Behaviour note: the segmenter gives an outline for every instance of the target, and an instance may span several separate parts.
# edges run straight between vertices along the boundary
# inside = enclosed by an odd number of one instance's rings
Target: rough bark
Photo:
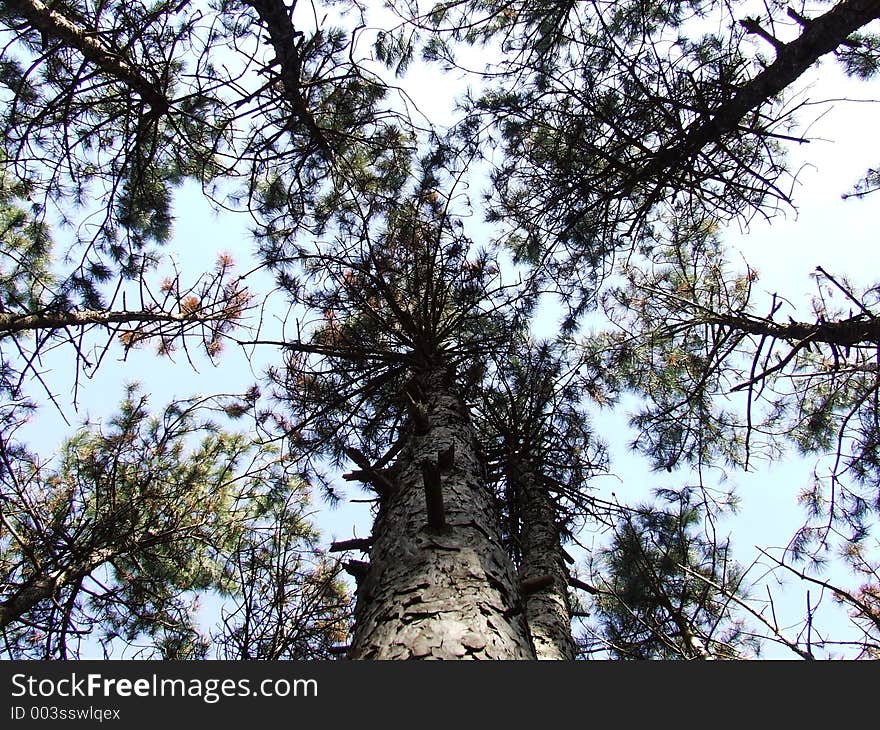
[[[476,440],[466,409],[445,383],[442,371],[434,371],[422,378],[422,419],[413,419],[409,442],[397,458],[397,488],[383,499],[375,521],[369,568],[358,584],[354,635],[349,657],[358,659],[535,659],[513,568],[501,541],[494,497],[483,480],[483,470],[476,453]],[[429,527],[424,471],[439,469],[443,501],[443,527]]]
[[[554,505],[546,491],[539,482],[538,476],[527,460],[511,459],[507,469],[507,478],[518,499],[522,525],[519,537],[521,559],[520,572],[521,586],[536,586],[536,590],[525,591],[525,611],[530,634],[538,660],[575,660],[576,648],[571,629],[571,610],[568,593],[569,577],[561,549]]]

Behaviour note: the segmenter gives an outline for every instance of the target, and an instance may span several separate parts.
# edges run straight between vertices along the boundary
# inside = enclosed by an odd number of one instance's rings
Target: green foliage
[[[312,251],[304,247],[297,253],[304,276],[284,282],[291,301],[305,305],[313,317],[308,338],[290,344],[284,370],[275,372],[279,394],[292,418],[284,427],[295,434],[296,443],[343,460],[343,446],[354,446],[375,460],[397,442],[407,422],[409,385],[430,371],[444,367],[464,398],[477,384],[463,375],[506,344],[514,321],[532,302],[525,288],[505,284],[498,262],[492,254],[475,246],[465,232],[460,215],[454,213],[449,199],[439,192],[443,184],[442,149],[420,161],[422,171],[414,190],[400,190],[394,204],[387,204],[383,191],[376,194],[374,205],[335,210],[336,240]]]
[[[4,66],[0,78],[9,102],[0,116],[0,131],[8,160],[4,174],[11,180],[28,182],[29,196],[41,219],[58,220],[75,231],[76,246],[58,258],[73,266],[55,271],[60,288],[87,306],[100,307],[103,301],[99,288],[115,274],[128,278],[139,276],[156,261],[147,245],[167,242],[170,232],[169,190],[181,182],[184,175],[209,175],[212,140],[203,135],[212,102],[185,101],[169,113],[168,104],[177,89],[186,64],[181,59],[191,51],[195,17],[187,10],[177,16],[168,2],[153,6],[141,3],[93,3],[85,1],[56,7],[52,10],[83,34],[49,38],[33,24],[7,13],[4,19]]]
[[[0,242],[0,311],[34,310],[43,306],[53,282],[51,271],[52,240],[47,226],[33,215],[35,211],[27,209],[26,204],[31,191],[26,181],[16,180],[7,173],[7,160],[0,156]]]
[[[320,559],[310,568],[308,556],[317,535],[304,518],[308,495],[304,485],[289,476],[279,455],[242,435],[225,432],[205,417],[215,405],[208,401],[174,402],[156,416],[149,414],[147,398],[131,388],[118,413],[104,427],[84,429],[64,445],[56,466],[44,465],[32,457],[7,461],[3,474],[4,532],[0,562],[3,590],[0,613],[7,657],[61,658],[78,656],[84,638],[102,642],[107,653],[122,652],[170,658],[198,658],[228,640],[222,630],[209,640],[198,628],[197,598],[219,592],[244,605],[299,616],[300,637],[288,643],[288,655],[305,656],[336,639],[344,595],[330,564]],[[266,580],[269,566],[284,564],[285,594],[250,598],[254,580]],[[308,588],[309,604],[303,605],[298,589],[315,582],[322,590]],[[269,524],[278,539],[267,542],[259,537]],[[258,553],[263,567],[247,563],[242,556]],[[263,659],[261,646],[248,647],[248,657]],[[267,622],[263,631],[282,630]]]
[[[724,659],[745,658],[757,648],[733,613],[732,596],[742,596],[742,571],[730,557],[730,546],[716,537],[698,493],[686,489],[675,492],[663,490],[656,495],[665,505],[646,505],[625,513],[616,526],[611,544],[595,556],[593,581],[600,593],[591,605],[586,649],[621,659]]]
[[[634,392],[646,398],[646,404],[630,419],[638,434],[633,446],[647,455],[655,468],[671,470],[679,465],[745,464],[744,441],[746,435],[732,404],[726,404],[723,395],[729,391],[732,376],[722,368],[735,349],[730,333],[714,326],[708,313],[742,310],[751,289],[750,275],[737,276],[724,261],[715,225],[710,222],[691,219],[684,213],[667,227],[658,226],[644,245],[645,257],[632,256],[618,283],[605,289],[601,306],[613,326],[583,340],[585,390],[602,404],[614,402],[622,392]]]
[[[507,351],[494,352],[488,366],[476,367],[471,375],[477,383],[479,396],[473,413],[485,451],[490,480],[495,482],[514,561],[519,562],[517,539],[522,523],[532,517],[521,512],[521,496],[513,487],[520,469],[525,468],[535,473],[536,484],[552,501],[565,535],[576,533],[582,525],[594,523],[599,517],[600,508],[594,503],[591,492],[592,478],[608,468],[606,448],[595,434],[570,357],[573,351],[567,341],[535,342],[526,333],[512,335]]]
[[[383,31],[378,31],[375,43],[376,56],[378,60],[394,70],[396,76],[400,76],[404,74],[412,61],[414,50],[413,35],[408,36],[390,34]]]
[[[333,649],[345,643],[349,629],[351,602],[348,587],[340,576],[341,564],[311,550],[316,534],[306,520],[300,495],[293,493],[284,500],[273,500],[262,519],[244,532],[226,558],[224,566],[225,584],[222,594],[221,623],[211,631],[210,638],[216,658],[231,660],[298,660],[335,658]]]
[[[862,179],[856,185],[853,191],[843,196],[844,198],[855,197],[863,197],[880,189],[880,169],[874,168],[869,168]]]
[[[880,67],[880,35],[871,33],[857,34],[850,37],[851,44],[839,49],[836,54],[839,61],[848,75],[864,80],[869,79],[875,75]]]

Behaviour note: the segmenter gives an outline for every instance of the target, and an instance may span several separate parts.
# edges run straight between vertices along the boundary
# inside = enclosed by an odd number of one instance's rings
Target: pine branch
[[[843,320],[821,321],[814,323],[792,321],[787,323],[781,323],[756,317],[729,315],[731,316],[718,315],[711,318],[711,323],[732,328],[745,333],[776,338],[798,343],[803,342],[823,343],[843,347],[880,343],[880,318],[857,315]]]
[[[445,511],[440,470],[437,464],[426,459],[421,464],[428,524],[433,529],[442,529],[446,524]]]
[[[819,586],[834,593],[840,601],[847,603],[856,608],[862,615],[873,623],[878,630],[880,630],[880,615],[875,608],[861,600],[849,592],[822,579],[811,576],[772,556],[765,550],[759,548],[760,552],[779,566],[789,571],[802,580]]]
[[[359,583],[366,577],[370,567],[370,563],[365,561],[351,560],[343,563],[343,569]]]
[[[740,25],[750,34],[757,35],[771,44],[777,52],[782,48],[785,44],[763,28],[758,20],[753,18],[747,18],[739,21]]]
[[[40,0],[8,0],[7,4],[10,10],[24,18],[30,25],[45,36],[57,39],[65,45],[78,51],[85,59],[94,64],[102,71],[122,82],[139,94],[152,108],[154,113],[161,114],[168,110],[171,103],[159,86],[122,57],[102,43],[96,30],[79,26],[53,7],[48,6]]]
[[[329,157],[334,156],[323,130],[319,127],[302,94],[302,59],[297,46],[297,38],[303,35],[295,29],[289,11],[282,0],[242,0],[244,4],[254,9],[269,34],[269,41],[275,53],[275,61],[280,67],[280,78],[285,98],[292,105],[294,117],[305,126],[312,141],[319,149]]]
[[[602,592],[600,590],[584,582],[577,578],[570,576],[568,579],[569,586],[582,590],[592,595],[596,595]]]
[[[740,87],[730,99],[710,112],[712,117],[695,122],[685,131],[684,138],[677,144],[662,150],[636,175],[643,180],[662,178],[665,170],[681,164],[712,142],[735,130],[746,114],[780,93],[798,78],[821,57],[847,43],[848,36],[880,16],[880,0],[844,0],[808,24],[799,37],[789,43],[776,45],[777,55],[775,61],[755,77]]]
[[[352,550],[358,550],[364,552],[368,551],[373,542],[373,537],[369,538],[354,538],[349,540],[333,542],[330,546],[329,552],[344,552]]]
[[[358,481],[371,484],[380,497],[389,497],[397,488],[395,482],[388,478],[383,470],[374,466],[360,450],[346,446],[343,450],[346,456],[354,462],[359,468],[354,471],[343,474],[343,479],[350,481]]]
[[[20,618],[40,602],[49,599],[64,587],[88,575],[113,557],[114,552],[119,552],[121,548],[104,547],[106,548],[95,548],[93,552],[73,561],[64,567],[43,575],[36,575],[16,588],[8,598],[0,603],[0,629],[4,628]]]
[[[342,478],[347,481],[356,481],[371,485],[376,493],[381,497],[388,497],[396,491],[397,487],[395,483],[386,477],[382,471],[371,469],[366,470],[361,469],[343,473]]]
[[[186,324],[217,321],[225,318],[225,314],[207,314],[195,312],[184,314],[176,314],[161,312],[135,311],[73,310],[74,311],[21,314],[0,313],[0,339],[18,332],[45,329],[54,330],[69,327],[80,327],[95,324],[99,325],[137,323],[163,323]]]

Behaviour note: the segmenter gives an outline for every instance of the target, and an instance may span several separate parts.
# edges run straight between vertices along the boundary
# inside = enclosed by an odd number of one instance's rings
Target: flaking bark
[[[519,544],[521,557],[520,578],[523,589],[527,622],[537,658],[541,660],[575,660],[576,650],[571,628],[571,609],[568,593],[569,578],[559,538],[555,508],[549,495],[539,482],[538,476],[527,460],[511,457],[507,466],[507,479],[518,498],[521,521]]]
[[[428,429],[423,432],[411,424],[408,444],[398,456],[399,488],[388,500],[383,500],[374,525],[375,540],[370,550],[370,569],[358,586],[354,636],[349,657],[359,659],[535,659],[512,564],[501,541],[493,495],[484,482],[471,423],[458,398],[443,383],[443,372],[439,369],[423,378]],[[429,528],[421,464],[437,459],[438,452],[450,454],[452,463],[441,475],[446,525],[440,529]]]

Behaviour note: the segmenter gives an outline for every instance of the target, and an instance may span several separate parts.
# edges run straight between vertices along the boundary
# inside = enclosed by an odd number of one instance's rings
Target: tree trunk
[[[571,612],[568,594],[568,573],[562,553],[556,521],[556,512],[550,497],[540,483],[536,471],[528,461],[512,457],[508,464],[507,479],[518,499],[521,521],[519,540],[521,557],[520,578],[524,590],[527,622],[538,660],[575,660],[576,648],[571,629]]]
[[[396,489],[382,499],[374,526],[374,540],[370,552],[371,563],[359,581],[351,659],[535,659],[513,566],[501,541],[494,496],[485,484],[483,467],[478,459],[474,432],[465,405],[450,390],[442,369],[435,369],[419,379],[407,443],[396,462]]]

